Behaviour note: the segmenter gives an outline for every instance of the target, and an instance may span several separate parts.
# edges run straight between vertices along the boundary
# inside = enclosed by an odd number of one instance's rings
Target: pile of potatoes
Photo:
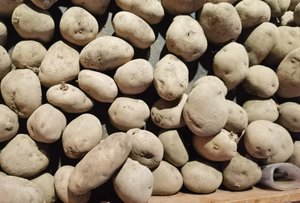
[[[0,202],[49,203],[55,202],[80,203],[105,201],[142,203],[151,201],[151,196],[172,195],[182,191],[201,194],[212,193],[219,188],[237,191],[246,190],[259,183],[262,177],[261,167],[270,164],[288,162],[300,167],[300,0],[90,0],[30,0],[1,0],[0,5],[0,91]]]

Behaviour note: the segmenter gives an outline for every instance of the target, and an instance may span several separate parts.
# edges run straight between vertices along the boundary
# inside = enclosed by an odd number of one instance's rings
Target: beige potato
[[[60,139],[62,133],[67,124],[67,121],[65,115],[60,111],[51,105],[47,103],[42,105],[34,111],[28,119],[27,122],[27,130],[32,139],[38,142],[48,143],[52,143]]]
[[[268,4],[271,10],[271,16],[274,17],[279,17],[281,16],[286,12],[290,5],[291,0],[262,0]]]
[[[187,163],[188,159],[189,161],[189,156],[184,144],[180,137],[180,136],[177,130],[167,130],[169,131],[164,131],[159,134],[158,137],[163,145],[164,150],[164,154],[163,158],[167,161],[173,165],[177,167],[180,167]]]
[[[132,46],[124,40],[120,38],[112,36],[102,36],[94,40],[89,43],[81,50],[80,57],[80,61],[81,65],[85,68],[97,70],[99,71],[112,70],[124,64],[132,59],[134,54],[134,50]]]
[[[124,131],[126,131],[133,128],[141,128],[145,126],[146,122],[150,116],[150,110],[148,106],[143,100],[130,98],[128,97],[117,97],[111,105],[108,110],[109,119],[110,119],[112,125],[118,129]]]
[[[249,61],[250,65],[255,65],[260,64],[275,46],[279,40],[279,32],[277,27],[273,23],[265,22],[264,22],[254,29],[248,37],[244,44],[245,47],[247,51],[249,57]]]
[[[300,4],[298,3],[295,8],[293,14],[294,23],[299,26],[300,24]]]
[[[166,11],[174,15],[183,14],[189,14],[193,12],[198,11],[202,8],[205,3],[205,0],[163,0],[161,1],[163,6]]]
[[[0,58],[1,56],[0,65],[0,82],[2,79],[11,69],[12,60],[11,59],[5,48],[0,45]]]
[[[228,109],[228,117],[226,123],[224,127],[227,131],[236,133],[240,133],[247,127],[248,123],[248,116],[247,111],[244,110],[241,106],[234,102],[229,100],[226,100],[227,105]]]
[[[11,109],[21,118],[28,118],[42,103],[42,94],[41,85],[39,80],[37,76],[32,70],[26,69],[18,69],[12,71],[5,75],[1,82],[1,93],[3,98],[6,105]]]
[[[118,94],[118,87],[114,80],[109,76],[103,73],[91,70],[81,70],[78,75],[78,84],[81,90],[97,101],[107,103],[111,103],[114,101]]]
[[[291,156],[293,152],[294,148],[293,141],[290,134],[286,129],[279,125],[265,120],[259,120],[253,122],[249,124],[245,131],[244,138],[244,142],[246,149],[250,155],[256,158],[260,159],[264,159],[266,164],[276,163],[283,162],[287,161]]]
[[[254,100],[249,100],[244,103],[243,105],[243,109],[247,112],[248,118],[248,122],[250,123],[257,120],[267,120],[273,122],[275,122],[277,119],[279,115],[278,108],[276,102],[272,99],[261,99],[263,100],[256,99],[252,99]]]
[[[300,104],[299,104],[295,102],[286,102],[284,103],[283,103],[278,106],[279,116],[277,121],[276,122],[287,129],[288,130],[292,132],[300,132]]]
[[[54,176],[53,176],[49,173],[45,173],[31,180],[31,182],[32,182],[42,191],[45,198],[45,203],[55,203],[56,201],[56,196],[54,184]]]
[[[227,2],[231,4],[233,4],[239,0],[206,0],[206,3],[210,2],[211,3],[215,3],[215,4],[223,2]]]
[[[208,165],[202,163],[198,161],[190,161],[185,164],[181,169],[181,173],[183,177],[183,182],[185,187],[191,191],[197,193],[211,193],[215,191],[221,185],[222,181],[222,173],[214,168]]]
[[[91,114],[86,113],[79,116],[70,122],[66,127],[63,132],[62,137],[62,141],[64,153],[70,158],[81,158],[94,147],[100,143],[102,136],[102,128],[100,120],[95,116]]]
[[[80,195],[74,194],[73,191],[72,193],[68,187],[69,179],[72,172],[73,174],[74,168],[75,167],[68,165],[64,165],[66,166],[59,167],[54,176],[54,184],[56,193],[59,199],[64,203],[87,203],[89,200],[91,196],[91,192],[90,191],[84,194]]]
[[[0,3],[0,16],[5,16],[3,17],[11,16],[13,12],[13,11],[16,7],[24,2],[24,0],[1,0]]]
[[[280,25],[283,26],[293,26],[295,25],[294,18],[294,12],[292,11],[287,11],[284,13],[285,14],[281,16],[280,21]]]
[[[49,163],[49,159],[39,147],[28,135],[24,134],[18,134],[3,148],[0,154],[0,161],[1,167],[6,174],[22,177],[32,177],[36,175],[46,169]]]
[[[61,108],[64,112],[73,113],[81,113],[86,112],[92,108],[93,106],[93,102],[78,88],[72,85],[63,83],[63,84],[54,85],[47,90],[46,95],[48,102],[54,106]]]
[[[40,8],[45,10],[49,9],[52,5],[58,1],[59,0],[31,0],[32,3],[36,6]]]
[[[7,176],[7,174],[3,173],[5,172],[0,171],[0,178]]]
[[[80,6],[84,8],[91,13],[97,15],[102,15],[106,12],[108,7],[110,3],[110,0],[71,0],[71,2],[75,5],[76,5]]]
[[[99,29],[98,23],[95,17],[89,13],[89,12],[82,8],[81,7],[73,6],[63,13],[59,24],[60,32],[63,38],[72,43],[81,46],[83,46],[95,39],[98,33]]]
[[[164,16],[165,15],[163,5],[162,7],[161,1],[153,0],[130,0],[132,1],[124,0],[116,0],[115,2],[122,10],[131,12],[142,18],[147,22],[150,24],[156,24],[162,21],[162,20]]]
[[[213,69],[215,76],[219,77],[225,84],[228,90],[231,90],[235,88],[244,80],[249,69],[249,59],[246,50],[243,45],[240,44],[235,42],[231,42],[223,47],[221,50],[216,53],[213,59]]]
[[[53,33],[54,35],[55,24],[53,19],[48,12],[34,7],[26,4],[21,4],[15,8],[13,12],[11,19],[11,21],[15,29],[20,36],[24,39],[32,39],[39,40],[43,42],[48,42],[52,39]]]
[[[44,58],[40,66],[38,75],[41,82],[43,86],[48,87],[59,84],[63,82],[68,82],[76,78],[79,73],[80,69],[79,58],[79,53],[73,48],[62,41],[57,41],[50,47],[46,53]]]
[[[141,164],[146,166],[149,168],[153,168],[157,167],[162,160],[164,154],[164,150],[163,145],[159,138],[154,134],[151,132],[146,130],[142,130],[137,128],[133,128],[126,132],[130,135],[130,139],[132,140],[132,147],[131,151],[129,155],[130,158],[137,161]]]
[[[295,141],[294,144],[294,149],[293,153],[289,159],[288,162],[294,164],[299,167],[300,167],[300,141]]]
[[[186,15],[179,15],[181,16],[176,16],[173,20],[166,33],[166,44],[168,51],[178,56],[183,58],[185,61],[190,62],[196,60],[204,54],[208,46],[207,41],[202,28],[196,20],[190,16]]]
[[[143,20],[143,19],[136,15],[130,12],[126,11],[121,11],[117,13],[116,13],[113,19],[112,24],[114,28],[116,35],[126,40],[130,43],[135,47],[142,49],[146,49],[148,48],[154,43],[155,39],[155,34],[153,30],[146,21]]]
[[[200,16],[199,22],[203,29],[205,34],[208,41],[212,43],[224,43],[233,40],[237,39],[241,32],[242,26],[240,18],[236,10],[232,4],[226,2],[222,2],[217,4],[210,3],[206,3],[203,7]]]
[[[177,193],[181,188],[183,184],[183,178],[180,172],[177,168],[165,161],[161,161],[159,166],[154,170],[152,172],[154,180],[152,195],[172,195]]]
[[[126,160],[131,150],[132,146],[132,142],[129,135],[121,132],[117,132],[110,135],[102,141],[91,150],[78,162],[70,176],[69,183],[68,183],[70,191],[76,194],[82,194],[86,193],[95,188],[101,185],[107,181]]]
[[[288,10],[290,10],[294,11],[294,10],[296,6],[300,1],[300,0],[290,0],[290,4]]]
[[[227,94],[228,90],[223,81],[217,77],[213,75],[206,75],[204,76],[203,76],[198,79],[192,84],[192,88],[196,87],[198,84],[205,83],[209,83],[213,85],[214,86],[219,86],[215,88],[219,88],[225,97]]]
[[[179,59],[175,56],[171,54],[168,54],[162,58],[156,65],[154,71],[154,86],[159,96],[164,99],[168,101],[171,101],[181,97],[184,92],[188,86],[189,78],[189,71],[186,65]]]
[[[0,46],[4,46],[6,44],[7,38],[7,29],[6,25],[2,22],[0,20]]]
[[[153,82],[154,76],[154,71],[152,66],[149,61],[148,61],[144,59],[134,59],[119,67],[116,71],[114,76],[114,80],[122,93],[127,94],[138,94],[143,92],[146,91]]]
[[[117,174],[113,181],[114,188],[116,192],[120,199],[124,202],[132,202],[147,203],[151,196],[153,188],[153,176],[150,170],[146,167],[140,164],[140,163],[129,158],[128,157],[121,169]]]
[[[0,142],[2,142],[10,139],[16,135],[19,129],[19,123],[17,114],[5,105],[1,104],[0,105]]]

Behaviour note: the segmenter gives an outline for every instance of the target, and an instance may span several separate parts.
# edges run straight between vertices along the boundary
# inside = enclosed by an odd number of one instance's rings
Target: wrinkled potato
[[[101,123],[98,118],[91,114],[82,114],[70,122],[63,131],[62,138],[63,149],[66,155],[70,158],[81,158],[94,147],[101,142],[102,134],[102,128]]]
[[[6,105],[15,112],[21,118],[28,118],[42,103],[42,94],[41,85],[37,75],[31,70],[27,69],[18,69],[12,71],[5,75],[1,82],[1,93],[3,98]]]
[[[271,16],[274,17],[279,17],[283,15],[287,10],[290,4],[291,0],[262,0],[268,4],[271,10]]]
[[[125,94],[138,94],[143,92],[147,89],[148,89],[151,84],[152,86],[154,75],[154,71],[152,66],[149,61],[148,61],[144,59],[135,59],[128,62],[117,69],[114,76],[114,80],[116,83],[121,92]]]
[[[247,113],[241,106],[234,102],[230,100],[226,100],[227,105],[228,109],[228,117],[226,123],[224,127],[227,131],[236,133],[240,133],[247,127],[248,123],[248,115]]]
[[[55,203],[56,201],[56,196],[54,184],[54,177],[49,173],[45,173],[31,180],[43,193],[45,198],[45,203]]]
[[[277,121],[276,122],[287,129],[288,130],[292,132],[300,132],[300,104],[299,104],[295,102],[286,102],[284,103],[283,103],[278,106],[279,116]]]
[[[94,99],[100,102],[108,103],[112,103],[114,101],[118,94],[118,89],[117,85],[113,79],[109,76],[103,73],[91,70],[81,70],[78,75],[78,84],[81,90],[83,91]]]
[[[294,23],[299,26],[300,24],[300,4],[298,3],[295,8],[293,14]]]
[[[12,60],[11,59],[5,48],[0,45],[0,58],[1,56],[0,65],[0,82],[2,79],[11,69]]]
[[[183,0],[185,1],[179,0],[161,0],[162,4],[165,10],[171,14],[175,15],[182,14],[189,14],[193,12],[197,11],[201,9],[205,3],[205,0]]]
[[[59,0],[32,0],[30,1],[38,7],[45,10],[49,9],[52,5],[58,1]]]
[[[34,111],[28,119],[27,122],[27,130],[32,139],[39,142],[48,143],[52,143],[60,139],[62,133],[67,124],[67,121],[65,115],[60,111],[51,105],[46,103],[42,105]]]
[[[60,27],[60,32],[63,38],[72,43],[81,46],[83,46],[95,39],[98,33],[99,29],[98,23],[95,17],[89,13],[89,12],[82,8],[80,7],[74,6],[69,8],[66,12],[64,12],[60,20],[59,29]]]
[[[32,177],[36,175],[46,169],[49,163],[49,158],[44,154],[45,152],[38,148],[37,144],[28,136],[30,135],[22,134],[18,134],[3,148],[0,154],[0,161],[1,167],[6,174],[22,177]]]
[[[10,139],[16,135],[19,129],[19,123],[17,114],[5,105],[1,104],[0,105],[0,142],[2,142]]]
[[[204,76],[203,76],[198,79],[193,83],[192,88],[196,87],[198,84],[205,83],[209,83],[215,86],[218,86],[225,97],[227,94],[228,90],[223,81],[217,77],[213,75],[206,75]]]
[[[1,0],[0,3],[0,16],[5,16],[3,17],[10,16],[11,16],[13,12],[16,7],[24,2],[24,0]]]
[[[103,15],[106,11],[109,5],[111,0],[71,0],[71,2],[75,5],[81,6],[82,7],[91,13],[97,15]]]
[[[4,46],[6,44],[7,38],[7,29],[6,25],[2,22],[0,20],[0,46]]]
[[[53,86],[48,89],[46,93],[46,97],[49,103],[55,106],[60,108],[64,111],[70,113],[81,113],[85,112],[89,110],[93,107],[93,102],[78,88],[72,85],[68,84],[59,84]]]
[[[294,144],[294,149],[293,153],[289,159],[288,162],[294,164],[299,167],[300,167],[300,141],[295,141]]]

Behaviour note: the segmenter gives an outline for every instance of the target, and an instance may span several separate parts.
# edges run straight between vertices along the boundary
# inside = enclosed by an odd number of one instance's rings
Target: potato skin
[[[294,102],[287,102],[283,103],[278,106],[279,116],[276,122],[284,127],[288,130],[292,132],[300,132],[300,106],[298,103]]]
[[[54,177],[49,173],[45,173],[31,180],[42,192],[45,198],[45,203],[55,203],[56,201],[56,196],[54,184]]]
[[[291,1],[292,0],[262,0],[268,4],[271,10],[271,16],[274,17],[279,17],[283,15],[287,10],[290,5]]]
[[[0,2],[0,16],[4,17],[11,16],[13,12],[16,7],[24,2],[24,0],[3,0],[1,1]]]
[[[236,133],[240,133],[247,127],[248,123],[248,115],[247,113],[241,106],[234,102],[229,100],[226,100],[227,105],[228,109],[228,117],[226,123],[224,127],[227,131]]]
[[[19,129],[19,123],[17,114],[5,105],[1,104],[0,105],[0,142],[2,142],[10,139],[16,135]]]
[[[300,0],[290,0],[290,4],[288,10],[290,10],[294,11],[294,10],[296,6],[300,1]]]
[[[106,11],[109,5],[111,0],[71,0],[71,2],[75,5],[76,5],[80,6],[84,8],[91,13],[97,15],[103,15]]]
[[[59,0],[32,0],[30,1],[38,7],[45,10],[49,9],[52,5],[58,1]]]
[[[202,83],[209,83],[213,85],[214,86],[218,86],[215,88],[219,88],[224,96],[226,96],[228,91],[228,90],[223,81],[219,78],[213,75],[206,75],[204,76],[203,76],[198,79],[192,84],[192,88],[196,87],[197,86]]]
[[[288,162],[294,164],[299,167],[300,167],[300,141],[295,141],[294,144],[294,149],[293,153],[289,159]]]
[[[205,3],[205,0],[183,0],[185,1],[179,0],[161,0],[162,4],[165,10],[171,14],[175,15],[182,14],[189,14],[193,12],[197,11],[201,9]]]
[[[0,54],[1,58],[0,65],[0,82],[4,76],[11,70],[11,67],[12,61],[8,53],[5,48],[0,45]]]
[[[7,38],[7,29],[6,25],[2,22],[0,20],[0,46],[4,46],[6,44]]]
[[[295,8],[293,14],[294,23],[299,26],[300,24],[300,4],[298,3]]]

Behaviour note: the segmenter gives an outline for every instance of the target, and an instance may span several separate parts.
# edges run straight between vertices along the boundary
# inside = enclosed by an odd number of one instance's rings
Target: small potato
[[[128,97],[117,97],[111,105],[108,110],[109,119],[110,119],[112,125],[118,129],[124,131],[126,131],[133,128],[141,128],[145,126],[146,122],[150,116],[150,110],[148,106],[143,100],[130,98]]]
[[[150,24],[156,24],[162,21],[162,20],[164,16],[165,15],[163,5],[162,7],[161,1],[153,0],[130,0],[132,1],[124,0],[116,0],[115,2],[122,10],[131,12],[142,18],[147,22]]]
[[[40,43],[36,41],[32,40],[24,40],[17,43],[14,48],[11,56],[13,64],[18,68],[28,68],[34,70],[34,69],[38,69],[42,62],[44,58],[47,51],[45,47]]]
[[[213,59],[213,69],[215,76],[219,77],[225,84],[228,90],[231,90],[235,88],[244,80],[249,69],[249,61],[248,56],[246,50],[243,45],[240,44],[235,42],[231,42],[223,47],[221,50],[216,53]]]
[[[11,16],[13,12],[16,7],[24,2],[24,0],[1,0],[0,3],[0,16],[5,16],[3,17]]]
[[[276,74],[271,68],[261,65],[255,65],[250,67],[245,79],[243,82],[243,89],[249,94],[263,98],[268,98],[274,95],[277,90],[279,86],[279,82],[278,78]]]
[[[290,158],[289,158],[288,162],[294,164],[299,167],[300,167],[300,141],[295,141],[294,144],[294,151]]]
[[[181,173],[183,177],[183,182],[185,187],[191,191],[197,193],[211,193],[218,189],[222,182],[222,173],[214,168],[210,166],[197,161],[190,161],[185,164],[181,169]]]
[[[243,105],[243,109],[247,112],[248,118],[248,122],[250,123],[257,120],[267,120],[273,122],[275,122],[277,119],[279,115],[279,114],[276,102],[272,99],[256,100],[252,99],[254,100],[250,100],[246,101]]]
[[[290,10],[294,11],[294,10],[296,6],[300,1],[300,0],[290,0],[290,4],[288,10]]]
[[[209,3],[204,4],[203,8],[201,12],[199,21],[209,42],[218,44],[219,43],[224,43],[233,40],[237,39],[241,32],[242,26],[240,18],[236,10],[232,4],[226,2],[222,2],[217,4]]]
[[[28,119],[27,122],[27,128],[28,132],[32,139],[39,142],[48,143],[52,143],[60,139],[62,133],[67,124],[67,121],[65,115],[60,111],[51,105],[47,103],[42,105],[34,111]]]
[[[1,57],[0,64],[0,82],[2,79],[11,69],[12,60],[11,59],[5,48],[0,45],[0,59]]]
[[[153,176],[150,170],[146,167],[142,165],[138,162],[128,158],[124,164],[121,169],[117,174],[113,181],[114,187],[115,190],[120,199],[125,202],[147,203],[151,196],[153,188]]]
[[[7,29],[6,25],[2,22],[0,20],[0,46],[4,46],[6,44],[7,38]]]
[[[98,35],[99,27],[96,18],[87,11],[81,7],[73,6],[68,9],[68,10],[64,12],[60,20],[59,29],[60,27],[60,32],[63,38],[72,43],[80,46],[84,46],[85,45],[96,38],[97,33]]]
[[[43,86],[48,87],[59,84],[63,82],[68,82],[76,78],[79,73],[80,69],[79,58],[79,53],[73,48],[62,41],[57,41],[50,47],[46,53],[44,58],[40,66],[38,75],[41,82]]]
[[[17,113],[18,117],[23,118],[28,118],[42,103],[42,94],[41,85],[37,75],[31,70],[27,69],[18,69],[10,72],[2,79],[1,84],[1,93],[5,103],[12,110]]]
[[[18,134],[3,148],[0,154],[0,159],[1,167],[6,174],[22,177],[32,177],[36,175],[46,169],[49,163],[49,159],[48,158],[41,149],[39,149],[37,144],[28,136],[30,135],[22,134]]]
[[[91,114],[82,114],[70,122],[63,131],[62,138],[63,149],[66,155],[70,158],[81,158],[94,147],[100,143],[102,136],[102,128],[101,123],[98,118]]]
[[[294,23],[299,26],[300,24],[300,3],[298,3],[295,8],[293,13]]]
[[[295,24],[294,19],[294,12],[292,11],[287,11],[284,13],[285,14],[281,16],[280,21],[280,25],[283,26],[293,26]]]
[[[124,64],[132,59],[134,54],[134,48],[124,40],[120,38],[112,36],[102,36],[104,37],[99,37],[88,44],[81,50],[80,57],[80,61],[81,65],[85,68],[97,70],[99,71],[112,70]]]
[[[103,15],[106,11],[109,5],[111,0],[71,0],[71,2],[75,5],[76,5],[80,6],[84,8],[91,13],[97,15]]]
[[[109,76],[103,73],[97,72],[98,71],[86,70],[81,70],[78,75],[78,84],[81,90],[83,91],[94,99],[100,102],[108,103],[112,103],[114,101],[118,94],[118,88],[114,80]]]
[[[227,105],[228,109],[228,116],[227,121],[224,127],[227,131],[236,133],[240,133],[247,127],[248,123],[248,116],[247,111],[244,110],[241,106],[234,102],[229,100],[226,100]]]
[[[181,97],[184,92],[188,86],[189,78],[189,71],[186,65],[180,60],[175,56],[171,54],[168,54],[162,58],[156,65],[155,69],[154,70],[154,86],[159,96],[164,99],[168,101],[171,101]]]
[[[198,84],[205,83],[209,83],[213,85],[214,86],[218,86],[225,97],[227,94],[228,90],[223,81],[219,78],[213,75],[206,75],[204,76],[203,76],[198,79],[193,83],[192,88],[196,87]]]
[[[11,21],[15,29],[20,36],[24,39],[32,39],[39,40],[43,42],[48,42],[52,39],[53,33],[54,35],[55,24],[53,19],[48,12],[34,7],[26,4],[20,4],[13,12],[11,19]]]
[[[138,94],[144,92],[153,82],[154,75],[154,71],[152,66],[149,61],[148,61],[144,59],[135,59],[128,62],[117,69],[114,76],[114,80],[122,93],[127,94]]]
[[[154,43],[155,39],[155,34],[151,27],[147,24],[148,23],[138,16],[132,13],[125,11],[119,11],[121,12],[116,13],[114,17],[112,22],[116,35],[126,40],[134,46],[141,49],[146,49],[148,48]]]
[[[162,4],[165,10],[171,14],[175,15],[182,14],[189,14],[193,12],[198,11],[202,8],[205,3],[205,0],[161,0]]]
[[[52,5],[58,1],[59,0],[32,0],[30,1],[38,7],[45,10],[49,9]]]
[[[92,108],[93,106],[93,102],[78,88],[72,85],[68,84],[59,84],[51,87],[47,90],[46,95],[48,102],[53,105],[60,108],[64,111],[70,113],[81,113],[86,112]]]
[[[17,114],[5,105],[1,104],[0,105],[0,142],[2,142],[10,139],[16,135],[19,129],[19,123]]]
[[[238,14],[240,18],[242,25],[243,28],[248,28],[256,26],[264,22],[268,22],[270,20],[271,16],[271,10],[267,3],[263,1],[259,0],[241,0],[235,7]]]
[[[56,201],[56,197],[54,183],[54,177],[49,173],[45,173],[31,180],[43,193],[45,198],[45,203],[55,203]]]
[[[276,122],[287,129],[288,130],[292,132],[300,132],[300,104],[293,102],[287,102],[283,103],[278,106],[279,116],[277,121]]]
[[[177,193],[181,188],[183,184],[183,180],[182,176],[180,172],[177,168],[165,161],[161,161],[159,166],[154,170],[152,172],[154,180],[152,195],[172,195]]]
[[[271,16],[274,17],[279,17],[283,15],[287,10],[290,4],[291,0],[262,0],[268,4],[271,10]]]

